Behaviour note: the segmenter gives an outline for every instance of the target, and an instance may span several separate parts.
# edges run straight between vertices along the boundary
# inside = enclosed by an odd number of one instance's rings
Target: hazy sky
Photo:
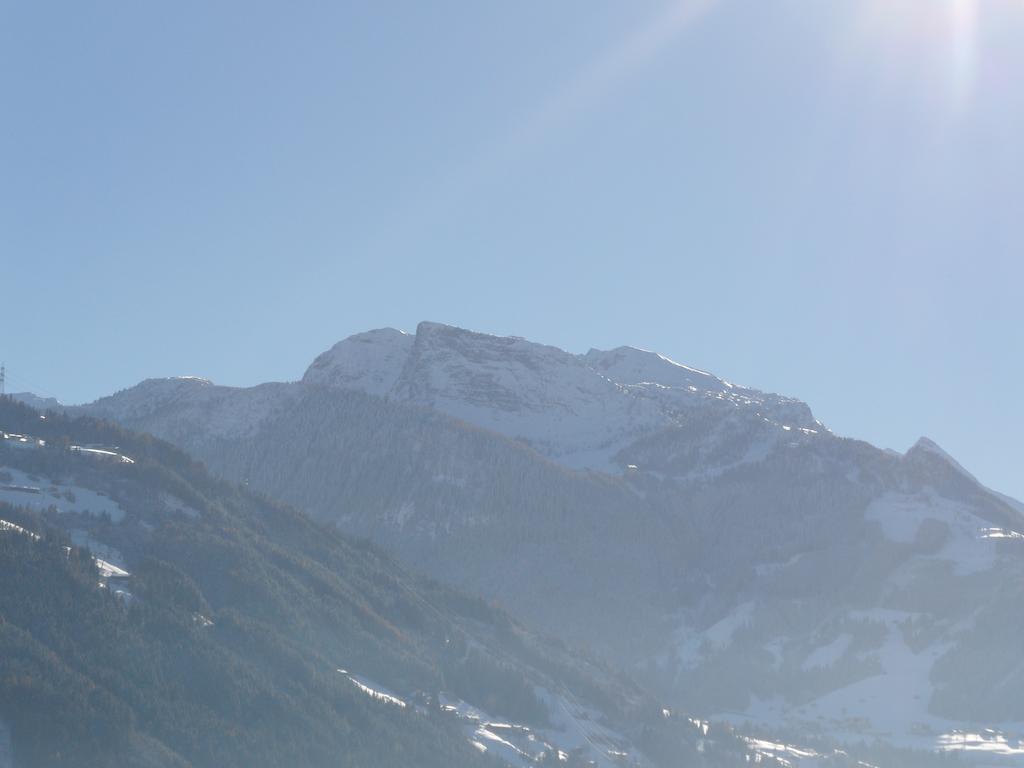
[[[902,450],[927,433],[987,483],[1022,498],[1024,219],[1024,0],[725,0],[697,2],[329,2],[0,2],[0,356],[9,366],[8,390],[31,389],[72,402],[88,400],[155,375],[200,374],[229,385],[297,378],[316,354],[352,332],[388,325],[412,330],[422,318],[543,341],[574,351],[632,343],[747,384],[800,397],[835,431]]]

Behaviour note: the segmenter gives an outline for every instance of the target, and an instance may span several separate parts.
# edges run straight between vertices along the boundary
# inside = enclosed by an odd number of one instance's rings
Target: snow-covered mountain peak
[[[587,453],[608,444],[628,430],[653,427],[663,418],[656,407],[639,401],[622,387],[599,374],[578,357],[556,347],[531,342],[521,338],[488,335],[436,323],[422,323],[418,326],[415,342],[392,397],[432,407],[469,422],[528,442],[552,457],[566,457]]]
[[[668,387],[694,388],[703,391],[732,389],[733,385],[704,371],[684,365],[658,353],[629,346],[623,346],[607,351],[592,349],[582,356],[583,362],[614,381],[624,384],[635,384],[654,383]]]
[[[363,391],[373,395],[384,396],[390,394],[406,362],[416,337],[394,328],[383,328],[353,335],[337,343],[329,350],[319,355],[307,370],[303,378],[303,383]]]
[[[388,327],[350,336],[319,356],[304,374],[303,383],[362,392],[434,408],[466,421],[527,442],[549,456],[573,465],[607,469],[610,457],[627,442],[653,430],[675,426],[695,409],[737,408],[750,417],[789,426],[817,429],[821,427],[803,402],[737,386],[706,372],[677,362],[656,353],[627,346],[605,351],[593,349],[581,356],[519,337],[490,335],[436,322],[420,322],[413,336]]]
[[[740,432],[759,431],[766,420],[784,439],[793,427],[816,432],[821,429],[805,403],[732,384],[705,371],[683,365],[657,353],[631,347],[577,354],[514,336],[490,335],[435,322],[420,322],[414,335],[389,327],[351,335],[318,356],[299,382],[247,388],[235,399],[232,390],[195,377],[152,379],[88,406],[92,412],[127,422],[169,414],[180,406],[199,415],[224,398],[243,404],[217,423],[217,431],[225,435],[247,430],[293,395],[298,396],[310,386],[357,392],[434,409],[475,425],[527,443],[545,455],[567,465],[607,471],[621,471],[621,463],[613,458],[626,446],[643,437],[688,423],[729,419]]]
[[[607,351],[592,349],[581,358],[596,371],[616,382],[629,387],[634,391],[663,402],[667,407],[687,409],[707,404],[710,399],[750,409],[779,424],[817,430],[822,426],[814,418],[808,406],[801,401],[736,385],[705,371],[682,364],[656,352],[626,346]]]

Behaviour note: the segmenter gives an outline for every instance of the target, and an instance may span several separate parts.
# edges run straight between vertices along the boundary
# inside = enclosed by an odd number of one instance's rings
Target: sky
[[[578,352],[627,344],[657,351],[737,382],[802,398],[833,431],[902,451],[927,434],[987,484],[1022,499],[1024,231],[1024,0],[732,0],[452,2],[12,2],[0,0],[0,356],[8,367],[8,391],[30,390],[72,403],[88,401],[150,377],[191,374],[234,386],[298,378],[317,354],[351,333],[387,325],[412,331],[421,319],[525,337]]]

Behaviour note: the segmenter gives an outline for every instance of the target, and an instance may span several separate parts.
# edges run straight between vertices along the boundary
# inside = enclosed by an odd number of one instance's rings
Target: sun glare
[[[979,0],[949,0],[949,25],[952,55],[952,91],[955,104],[959,107],[965,106],[970,97],[976,69],[979,4]]]
[[[937,82],[952,107],[958,110],[967,107],[971,99],[978,70],[980,20],[984,8],[981,0],[868,0],[859,6],[860,17],[855,25],[854,49],[861,58],[868,51],[881,50],[886,67],[897,67],[904,72],[917,72]]]

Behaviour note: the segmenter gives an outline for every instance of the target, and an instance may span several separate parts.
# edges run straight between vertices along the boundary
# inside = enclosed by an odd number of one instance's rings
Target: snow
[[[529,754],[495,733],[485,725],[477,727],[470,741],[484,752],[492,753],[510,765],[525,768],[534,762],[534,755]]]
[[[842,633],[826,644],[818,647],[803,660],[802,669],[807,670],[831,666],[840,660],[846,653],[853,638],[848,633]]]
[[[160,379],[148,379],[135,386],[87,405],[67,409],[72,413],[87,413],[93,416],[110,419],[131,427],[145,420],[145,431],[175,442],[183,438],[182,430],[192,433],[193,428],[182,425],[201,425],[205,436],[247,436],[255,433],[264,420],[280,408],[286,407],[293,397],[300,393],[297,384],[268,383],[249,388],[234,388],[215,385],[208,380],[190,377]]]
[[[578,355],[518,338],[480,334],[435,323],[421,323],[414,335],[386,328],[352,336],[322,353],[307,371],[301,383],[268,385],[251,389],[231,389],[192,379],[152,380],[98,404],[117,417],[148,417],[145,429],[174,438],[174,429],[193,437],[201,424],[205,435],[252,434],[270,412],[311,386],[335,387],[425,406],[524,442],[563,465],[629,473],[629,486],[639,489],[655,477],[677,482],[708,479],[731,467],[758,462],[790,446],[828,440],[830,436],[802,402],[746,388],[653,352],[627,347]],[[865,513],[890,543],[881,554],[906,560],[886,587],[899,586],[898,579],[951,570],[933,568],[934,563],[951,563],[954,576],[989,573],[1023,536],[1024,524],[981,519],[969,505],[946,499],[933,490],[909,492],[906,485],[882,481],[901,490],[876,499]],[[842,706],[865,712],[876,728],[888,727],[870,711],[877,700],[884,715],[886,703],[920,695],[916,717],[931,691],[928,677],[936,647],[916,654],[904,645],[889,615],[874,615],[887,628],[884,646],[869,653],[886,668],[907,662],[907,676],[865,679],[816,701],[807,711],[843,726]],[[745,595],[731,600],[739,605],[679,629],[672,637],[673,648],[688,666],[699,663],[705,653],[727,648],[745,624],[755,618],[754,604]],[[827,668],[852,653],[850,636],[809,634],[786,642],[771,635],[762,642],[780,664],[791,657],[808,671]],[[655,439],[617,457],[620,449],[663,430],[670,436],[693,423],[711,425],[711,432],[697,434],[697,459],[665,471],[664,444]],[[810,458],[822,464],[838,456],[837,475],[866,489],[877,479],[871,462],[881,462],[898,478],[899,463],[879,453],[869,462],[846,461],[844,451],[823,451]],[[970,480],[974,478],[934,442],[922,438],[909,452],[940,468],[939,460]],[[414,499],[404,499],[389,509],[387,522],[400,529],[417,518]],[[753,563],[760,578],[795,565],[801,556],[787,551],[778,563]],[[798,717],[777,702],[759,702],[769,717]],[[458,470],[435,475],[436,484],[459,486]],[[474,741],[493,750],[494,739],[473,736]],[[739,446],[714,458],[715,448]]]
[[[40,439],[25,435],[0,431],[0,444],[10,448],[28,450],[41,448],[45,446],[45,440]]]
[[[384,328],[354,335],[338,343],[316,358],[303,377],[305,384],[323,385],[357,390],[379,396],[388,396],[396,384],[414,342],[415,337],[393,328]]]
[[[87,549],[95,556],[103,558],[103,560],[120,568],[125,567],[125,560],[122,554],[116,549],[97,540],[81,529],[69,529],[68,534],[73,544],[77,547]]]
[[[1005,734],[1009,731],[1024,732],[1024,724],[1003,723],[965,735],[958,723],[931,714],[927,708],[934,688],[930,678],[932,666],[950,647],[950,643],[938,642],[917,652],[904,642],[901,625],[919,614],[889,609],[872,609],[850,612],[849,619],[871,621],[884,625],[886,635],[880,647],[858,654],[863,658],[876,660],[882,671],[795,706],[778,696],[768,699],[753,697],[751,705],[742,713],[718,712],[710,719],[728,722],[748,730],[760,728],[775,728],[823,730],[838,741],[853,744],[880,738],[899,746],[923,750],[988,752],[1004,756],[1024,756],[1024,745]],[[831,642],[816,649],[805,661],[805,668],[835,660],[849,651],[849,636],[840,635]],[[756,749],[783,756],[782,746],[794,757],[793,746],[751,741]]]
[[[705,651],[713,652],[729,645],[735,632],[751,620],[755,607],[753,602],[748,601],[737,606],[728,614],[705,629],[697,629],[685,622],[673,633],[677,657],[684,666],[694,667],[705,657]]]
[[[100,573],[101,578],[105,579],[114,578],[126,578],[130,576],[129,572],[109,562],[99,558],[93,558]]]
[[[385,703],[397,706],[404,709],[407,706],[405,701],[397,696],[396,694],[366,678],[355,675],[343,669],[339,668],[337,672],[345,676],[361,691],[372,698]]]
[[[132,593],[122,588],[116,588],[111,590],[111,593],[126,606],[130,606],[136,599]]]
[[[0,519],[0,531],[6,531],[21,534],[29,537],[34,540],[39,540],[41,537],[37,534],[9,521]]]
[[[467,422],[522,441],[560,463],[575,468],[620,471],[611,460],[617,452],[643,434],[680,423],[681,412],[726,403],[771,415],[776,422],[814,429],[818,426],[804,403],[740,387],[657,354],[627,347],[605,352],[592,350],[585,355],[574,355],[557,348],[520,339],[477,333],[437,323],[423,322],[413,336],[390,328],[350,336],[318,357],[305,373],[302,383],[349,389],[430,407]]]
[[[789,744],[748,737],[743,739],[755,755],[769,756],[783,761],[783,765],[802,765],[804,760],[811,758],[817,758],[821,755],[815,751]],[[795,763],[787,758],[796,758]]]
[[[414,348],[391,396],[435,408],[460,419],[526,442],[547,455],[571,462],[575,454],[597,452],[591,461],[606,462],[618,444],[642,425],[652,427],[667,420],[654,403],[631,396],[623,387],[597,373],[578,358],[562,350],[515,338],[490,336],[423,322],[417,329]]]
[[[534,728],[494,717],[484,710],[445,692],[440,692],[438,704],[442,710],[458,720],[468,743],[482,753],[492,755],[513,768],[532,768],[548,753],[565,763],[574,752],[596,768],[618,768],[624,764],[644,768],[649,768],[650,764],[642,753],[634,750],[627,738],[607,725],[601,712],[583,703],[567,692],[539,686],[535,690],[548,707],[550,726]],[[805,747],[763,738],[743,737],[750,751],[749,761],[757,763],[769,757],[794,768],[815,768],[822,754]],[[348,678],[360,691],[373,698],[407,710],[406,699],[370,679],[340,668],[336,671]],[[703,738],[708,736],[711,725],[708,721],[686,718]],[[424,716],[427,711],[418,705],[409,710]],[[662,713],[667,719],[673,714],[666,709]]]
[[[529,768],[545,751],[555,750],[564,755],[581,748],[587,749],[598,767],[616,766],[615,757],[630,754],[623,747],[626,739],[602,725],[600,713],[566,696],[542,689],[538,692],[545,698],[552,714],[552,728],[535,730],[529,727],[497,718],[461,699],[448,693],[441,692],[438,704],[442,710],[461,721],[466,738],[479,751],[492,755],[517,768]],[[408,709],[407,699],[369,678],[338,669],[358,690],[377,700],[402,709]]]
[[[937,742],[940,751],[947,752],[979,752],[1004,756],[1024,756],[1024,740],[1016,738],[1011,742],[1003,732],[987,728],[984,732],[978,733],[959,731],[943,734],[939,738]]]
[[[618,759],[623,756],[635,758],[641,765],[645,764],[641,754],[630,752],[627,739],[603,724],[600,712],[583,704],[568,694],[554,692],[545,688],[537,688],[537,694],[546,702],[550,715],[551,727],[538,729],[497,719],[485,711],[449,694],[441,693],[439,702],[443,709],[463,721],[467,739],[515,766],[530,766],[544,751],[556,751],[563,761],[570,752],[581,749],[601,768],[621,764]]]
[[[703,637],[715,647],[723,647],[729,643],[737,630],[751,619],[755,605],[751,602],[747,602],[740,605],[727,616],[716,623],[703,633]]]
[[[74,544],[79,547],[87,546],[94,555],[93,560],[97,567],[100,578],[98,586],[107,587],[107,580],[111,578],[128,578],[131,574],[122,567],[123,563],[120,554],[114,549],[101,544],[79,530],[72,530],[70,534]],[[25,535],[35,540],[40,540],[40,536],[20,526],[5,520],[0,519],[0,531],[8,531]],[[130,592],[122,589],[115,589],[113,593],[128,603],[134,599]],[[118,560],[120,565],[95,556],[96,551],[106,552],[108,556]]]
[[[439,702],[441,708],[445,711],[453,713],[461,719],[475,721],[486,721],[491,718],[485,712],[458,698],[441,692]]]
[[[172,512],[182,514],[191,519],[199,519],[200,513],[192,507],[177,497],[167,492],[161,492],[160,499],[166,508]]]
[[[911,732],[915,724],[931,719],[926,707],[932,692],[930,677],[932,665],[949,647],[943,644],[934,645],[918,653],[910,649],[904,641],[898,622],[906,618],[905,614],[895,612],[885,619],[886,637],[882,647],[865,655],[878,659],[883,673],[866,678],[827,694],[814,702],[808,709],[829,719],[839,721],[848,716],[865,718],[881,728]],[[877,620],[881,614],[870,611],[867,616]]]
[[[735,387],[705,371],[684,365],[658,353],[629,346],[623,346],[607,351],[592,349],[582,357],[587,364],[610,379],[625,384],[639,384],[654,383],[673,388],[683,388],[692,392],[727,391]]]
[[[77,484],[57,483],[31,476],[20,470],[9,467],[0,467],[0,473],[5,473],[10,476],[10,480],[0,481],[0,502],[40,510],[55,507],[59,513],[86,513],[97,516],[107,513],[113,522],[119,522],[124,519],[125,513],[118,503],[105,495]]]
[[[980,531],[982,539],[1007,539],[1020,540],[1024,539],[1024,534],[1010,529],[996,528],[984,528]]]
[[[886,538],[896,543],[914,544],[923,524],[930,519],[947,525],[950,534],[939,552],[928,555],[918,555],[917,561],[947,561],[953,563],[958,574],[965,575],[987,571],[994,567],[999,553],[990,539],[996,538],[985,520],[977,516],[969,506],[938,496],[931,489],[917,494],[889,493],[874,501],[865,512],[866,518],[879,523]]]
[[[582,748],[588,752],[588,757],[599,768],[621,765],[620,759],[624,756],[645,764],[642,754],[634,751],[624,736],[603,724],[603,717],[599,711],[581,702],[567,692],[556,692],[546,688],[538,688],[537,693],[547,704],[553,728],[539,730],[537,734],[567,753]]]
[[[135,464],[134,460],[114,450],[107,448],[103,448],[72,445],[69,450],[100,458],[109,458],[114,459],[122,463]]]

